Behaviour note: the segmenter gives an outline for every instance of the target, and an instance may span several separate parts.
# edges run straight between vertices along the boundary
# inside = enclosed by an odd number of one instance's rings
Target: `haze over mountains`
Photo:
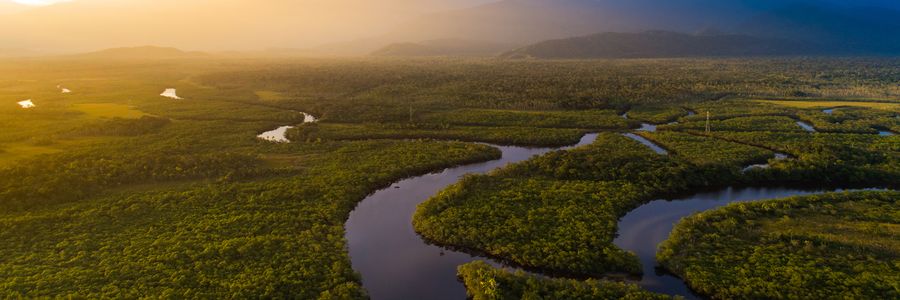
[[[648,31],[638,33],[604,33],[564,39],[551,40],[520,48],[503,54],[504,58],[586,59],[595,58],[662,58],[685,57],[731,57],[826,54],[830,53],[807,43],[771,38],[761,38],[745,35],[714,33],[687,34],[664,31]]]
[[[97,59],[105,59],[109,60],[122,59],[139,59],[143,58],[164,59],[177,59],[200,58],[209,57],[210,54],[199,52],[191,52],[183,51],[179,49],[170,47],[143,46],[139,47],[134,47],[112,48],[99,51],[73,55],[72,58]]]
[[[301,53],[403,56],[441,55],[492,55],[522,47],[520,54],[532,44],[561,39],[576,43],[564,47],[576,47],[587,44],[571,37],[593,37],[593,45],[614,49],[609,43],[626,43],[628,38],[597,40],[601,33],[642,33],[646,35],[664,31],[693,34],[700,32],[707,43],[713,40],[736,42],[735,38],[752,44],[758,55],[791,53],[806,54],[900,54],[900,3],[884,0],[731,0],[467,0],[385,0],[381,1],[337,0],[326,2],[311,0],[274,0],[262,1],[240,0],[76,0],[72,2],[28,10],[0,18],[0,43],[7,48],[84,50],[110,47],[155,44],[200,50],[250,50],[270,48],[306,49]],[[687,49],[660,52],[644,54],[684,53]]]
[[[788,53],[782,44],[786,40],[815,46],[816,53],[853,54],[900,54],[900,13],[895,2],[871,0],[852,1],[776,0],[632,0],[626,1],[604,0],[564,0],[552,1],[530,0],[507,0],[482,6],[424,17],[388,35],[386,40],[413,40],[426,38],[469,38],[477,40],[491,40],[504,43],[526,45],[553,39],[560,39],[609,32],[636,32],[664,30],[687,33],[710,32],[744,35],[765,40],[759,41],[770,43],[767,47],[778,49],[771,54]]]

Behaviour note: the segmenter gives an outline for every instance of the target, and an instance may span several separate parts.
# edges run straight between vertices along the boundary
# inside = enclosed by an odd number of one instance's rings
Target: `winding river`
[[[618,224],[618,235],[613,243],[623,249],[634,252],[638,257],[642,265],[644,274],[640,281],[636,282],[641,287],[650,291],[672,295],[681,295],[688,299],[696,299],[700,298],[689,289],[683,280],[666,272],[659,268],[655,257],[658,245],[666,240],[677,222],[681,219],[695,213],[717,208],[736,202],[756,201],[796,196],[817,194],[842,190],[826,189],[766,188],[736,188],[731,187],[715,191],[698,193],[687,197],[670,200],[658,200],[650,202],[628,213],[625,217],[621,218]]]
[[[454,183],[467,174],[480,174],[556,150],[565,150],[590,144],[597,139],[597,134],[587,134],[577,145],[561,148],[530,148],[491,145],[502,151],[502,159],[450,168],[438,172],[402,180],[365,198],[351,214],[345,226],[349,250],[354,270],[360,273],[363,285],[372,299],[466,299],[465,287],[458,280],[456,270],[458,266],[476,260],[484,260],[497,267],[514,269],[494,260],[427,244],[413,229],[411,219],[418,205]],[[619,232],[613,243],[622,248],[634,252],[640,259],[645,273],[641,280],[633,282],[648,290],[671,295],[680,295],[690,299],[698,298],[681,279],[658,270],[655,255],[658,245],[668,237],[675,224],[682,218],[698,212],[716,208],[735,202],[763,200],[828,192],[834,190],[816,189],[769,188],[729,188],[716,191],[699,193],[679,199],[652,201],[630,212],[618,222]],[[665,149],[632,133],[625,135],[636,140],[665,155]]]
[[[556,150],[563,150],[590,144],[596,140],[598,134],[588,134],[576,145],[563,148],[529,148],[492,145],[502,151],[503,155],[501,159],[446,169],[440,172],[401,180],[388,188],[380,190],[365,198],[351,214],[345,226],[350,255],[354,269],[362,275],[362,282],[372,299],[466,299],[465,287],[457,279],[457,266],[476,260],[485,260],[496,266],[501,266],[498,262],[464,253],[426,244],[413,229],[411,220],[417,206],[447,187],[455,183],[465,174],[480,174]]]

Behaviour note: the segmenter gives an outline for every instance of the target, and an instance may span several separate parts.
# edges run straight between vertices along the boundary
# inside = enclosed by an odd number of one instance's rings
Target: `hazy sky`
[[[471,38],[494,28],[507,26],[509,30],[480,39],[500,40],[514,32],[527,34],[551,28],[566,30],[569,22],[594,23],[620,19],[643,21],[649,29],[691,30],[668,25],[684,23],[710,23],[717,27],[730,22],[742,22],[760,12],[758,8],[800,3],[811,6],[822,6],[832,4],[881,7],[856,17],[862,20],[895,15],[883,13],[885,7],[898,8],[900,0],[566,0],[517,0],[505,3],[521,8],[530,7],[531,13],[523,14],[511,10],[508,5],[491,5],[495,11],[484,9],[461,17],[453,14],[429,15],[436,12],[463,8],[501,0],[0,0],[0,53],[5,49],[25,49],[55,52],[90,51],[104,48],[148,45],[169,46],[189,50],[258,50],[270,48],[307,48],[325,44],[358,40],[384,42],[376,39],[390,33],[389,39],[419,39],[415,40],[393,40],[389,42],[417,42],[427,39],[443,38],[436,32],[445,27],[461,32],[450,38]],[[566,14],[551,18],[547,6],[569,7]],[[589,8],[600,4],[603,13],[578,19]],[[615,7],[627,7],[623,11],[637,11],[643,13],[633,15],[616,13]],[[364,48],[359,41],[353,47],[343,44],[332,49]],[[581,34],[606,29],[592,25]],[[805,13],[799,13],[791,19],[808,18]],[[668,18],[682,18],[677,22],[668,22]],[[411,31],[422,34],[403,34]]]
[[[69,0],[12,0],[12,2],[35,6],[41,6],[48,5],[60,2],[71,1]]]
[[[492,0],[70,0],[0,0],[0,13],[6,12],[0,20],[0,48],[12,48],[86,50],[108,47],[154,44],[193,49],[239,50],[263,49],[273,47],[303,47],[375,36],[430,12],[466,7]],[[32,5],[15,4],[28,2]]]

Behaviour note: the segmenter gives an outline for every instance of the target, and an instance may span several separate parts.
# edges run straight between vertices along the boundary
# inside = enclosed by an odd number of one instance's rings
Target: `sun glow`
[[[67,2],[72,0],[13,0],[13,2],[14,2],[27,5],[38,6],[44,6],[62,2]]]

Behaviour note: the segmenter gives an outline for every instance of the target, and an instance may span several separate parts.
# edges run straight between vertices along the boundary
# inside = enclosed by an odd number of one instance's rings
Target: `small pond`
[[[281,126],[277,128],[269,131],[267,131],[262,133],[257,136],[259,138],[267,141],[279,143],[288,143],[291,141],[287,138],[286,134],[288,130],[296,126]],[[297,112],[303,115],[303,123],[313,123],[317,121],[315,117],[309,114],[301,112]]]
[[[159,95],[161,96],[169,98],[178,100],[182,100],[184,98],[179,97],[176,92],[176,89],[174,88],[169,88]]]
[[[31,108],[35,108],[36,106],[32,100],[30,99],[26,100],[25,100],[17,102],[18,105],[22,108],[26,109]]]

